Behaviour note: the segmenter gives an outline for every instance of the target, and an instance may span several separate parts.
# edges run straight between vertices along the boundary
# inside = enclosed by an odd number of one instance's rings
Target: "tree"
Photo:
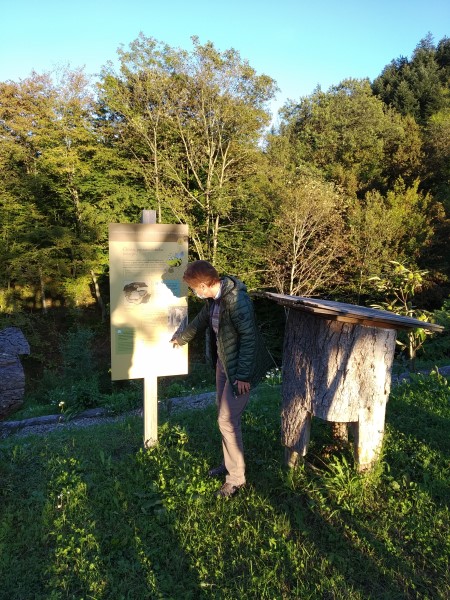
[[[450,191],[450,108],[434,114],[429,120],[423,132],[425,157],[424,162],[424,185],[433,192],[436,198],[446,204],[449,211],[450,209],[449,193]]]
[[[425,124],[431,115],[443,108],[445,103],[444,86],[440,70],[445,62],[446,52],[445,38],[439,43],[439,55],[429,33],[416,47],[410,60],[403,57],[393,61],[383,71],[379,77],[375,79],[372,85],[374,93],[388,105],[393,107],[403,115],[411,115],[419,124]]]
[[[30,77],[17,84],[10,82],[0,83],[0,165],[2,169],[2,176],[0,182],[0,201],[2,252],[1,278],[3,286],[9,291],[13,282],[37,284],[38,289],[45,291],[46,264],[39,245],[33,235],[35,228],[45,228],[47,224],[45,217],[39,209],[36,198],[42,185],[38,167],[45,132],[51,119],[54,97],[49,76],[32,73]],[[24,265],[29,276],[24,273]],[[45,297],[43,293],[43,302],[45,307]]]
[[[220,262],[219,238],[223,227],[234,229],[233,217],[245,179],[253,175],[260,134],[270,118],[265,106],[275,92],[274,81],[265,75],[259,75],[232,49],[221,53],[210,43],[203,45],[194,37],[192,53],[175,49],[142,35],[130,45],[129,52],[119,51],[120,73],[116,74],[111,66],[104,71],[100,97],[115,119],[123,141],[141,166],[149,194],[153,198],[159,217],[189,224],[197,256],[208,259],[215,263]]]
[[[306,173],[297,176],[284,172],[276,190],[276,211],[275,220],[270,232],[271,248],[268,252],[267,285],[284,294],[310,296],[327,289],[336,284],[339,260],[345,253],[345,240],[343,216],[346,202],[343,196],[332,184]]]
[[[298,104],[288,103],[282,111],[283,118],[280,133],[288,138],[295,164],[313,166],[352,195],[358,194],[361,198],[366,191],[375,187],[387,190],[400,175],[407,181],[411,180],[420,163],[420,131],[412,119],[406,119],[385,107],[382,101],[374,96],[368,80],[347,80],[325,92],[318,89],[310,96],[302,99]]]
[[[23,287],[30,286],[45,308],[47,296],[60,296],[71,302],[92,301],[90,286],[97,270],[101,272],[107,262],[107,224],[127,210],[126,198],[136,199],[135,175],[121,158],[120,152],[113,148],[100,116],[90,83],[81,70],[65,69],[56,74],[33,75],[19,83],[9,82],[0,85],[0,164],[2,171],[0,190],[1,235],[4,242],[0,275],[6,289],[15,283]],[[119,195],[121,203],[113,202]]]
[[[351,205],[348,214],[350,252],[352,259],[348,263],[352,272],[348,273],[348,280],[353,282],[359,298],[361,294],[370,292],[369,278],[380,274],[387,263],[392,260],[405,261],[414,266],[424,248],[430,241],[433,233],[430,210],[431,200],[430,196],[420,192],[418,179],[412,187],[406,187],[405,183],[400,179],[393,188],[384,196],[375,190],[367,193],[363,202],[355,200]]]
[[[442,85],[448,89],[450,85],[450,38],[445,37],[440,40],[437,46],[436,51],[435,59],[439,67]]]

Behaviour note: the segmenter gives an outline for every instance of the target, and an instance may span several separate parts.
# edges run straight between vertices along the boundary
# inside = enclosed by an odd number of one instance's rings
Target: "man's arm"
[[[183,331],[173,336],[170,341],[173,345],[173,347],[182,346],[189,342],[200,332],[205,330],[209,323],[209,304],[206,302],[202,309],[194,319],[187,326]]]

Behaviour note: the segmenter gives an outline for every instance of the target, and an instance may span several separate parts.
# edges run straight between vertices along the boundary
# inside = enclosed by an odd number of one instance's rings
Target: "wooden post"
[[[158,395],[157,376],[151,373],[144,377],[144,447],[148,448],[157,444],[158,440]],[[156,224],[156,210],[143,210],[141,216],[141,224]]]
[[[325,319],[290,308],[286,326],[283,355],[282,416],[282,440],[287,449],[286,456],[288,464],[295,464],[297,457],[306,455],[309,440],[311,416],[316,416],[327,421],[355,424],[355,457],[360,470],[369,469],[377,459],[383,438],[385,409],[390,390],[391,370],[394,354],[396,334],[395,329],[387,329]]]
[[[149,375],[150,376],[144,378],[144,445],[146,449],[157,444],[158,440],[158,402],[157,381],[157,377]]]

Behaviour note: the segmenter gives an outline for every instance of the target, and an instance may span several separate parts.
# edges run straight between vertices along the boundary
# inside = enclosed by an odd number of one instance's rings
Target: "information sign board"
[[[110,224],[109,231],[111,333],[111,376],[113,380],[143,378],[183,374],[188,373],[187,346],[174,349],[169,341],[175,331],[184,327],[187,320],[187,286],[182,277],[187,264],[188,252],[188,226],[165,224]]]

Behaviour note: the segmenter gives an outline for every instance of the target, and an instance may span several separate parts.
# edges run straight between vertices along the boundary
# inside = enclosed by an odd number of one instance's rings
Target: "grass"
[[[419,377],[394,389],[389,402],[383,458],[375,469],[365,477],[355,471],[350,450],[330,454],[325,451],[331,441],[329,425],[314,419],[309,460],[317,466],[285,470],[279,438],[279,387],[261,386],[249,405],[244,422],[248,484],[233,500],[218,500],[212,495],[219,482],[206,478],[206,469],[220,460],[220,448],[214,408],[160,416],[159,445],[147,451],[142,448],[142,420],[133,417],[117,423],[38,436],[4,439],[0,448],[0,598],[11,600],[102,599],[124,600],[217,598],[222,599],[344,599],[348,600],[447,599],[450,587],[449,561],[450,442],[449,438],[450,410],[449,385],[443,377]]]
[[[110,382],[110,374],[95,372],[89,377],[67,378],[56,371],[46,371],[41,378],[35,379],[28,382],[23,403],[20,409],[10,414],[6,420],[12,421],[20,420],[53,414],[63,413],[68,417],[74,416],[87,409],[97,407],[105,408],[112,414],[122,414],[142,406],[143,390],[143,379]],[[208,365],[194,362],[190,364],[189,375],[164,377],[158,377],[158,398],[163,400],[190,395],[196,395],[207,391],[214,390],[215,380],[214,372]]]

